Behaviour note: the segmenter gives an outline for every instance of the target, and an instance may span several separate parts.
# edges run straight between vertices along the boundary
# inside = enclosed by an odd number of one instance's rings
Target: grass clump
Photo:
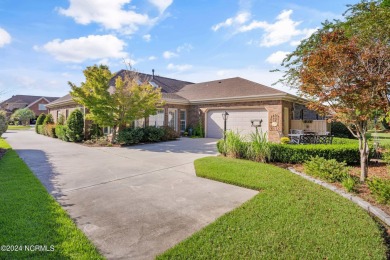
[[[238,208],[226,214],[195,234],[159,256],[158,259],[386,259],[386,247],[377,224],[369,215],[356,205],[334,193],[315,184],[307,181],[283,169],[271,165],[222,157],[207,157],[195,161],[196,174],[199,176],[261,191],[256,196]]]
[[[0,161],[0,245],[21,245],[22,247],[32,245],[39,245],[46,246],[48,251],[42,250],[28,251],[24,249],[20,251],[9,252],[2,250],[0,252],[0,259],[103,259],[95,247],[77,227],[67,214],[61,207],[47,192],[43,186],[26,165],[4,140],[0,138],[0,148],[9,149]]]

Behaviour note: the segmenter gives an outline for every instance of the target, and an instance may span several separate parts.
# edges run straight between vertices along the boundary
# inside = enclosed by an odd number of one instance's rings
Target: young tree
[[[21,109],[17,109],[11,116],[11,120],[15,121],[19,121],[21,124],[25,125],[29,124],[30,120],[35,118],[35,113],[31,110],[28,108],[25,108]]]
[[[36,133],[39,133],[38,128],[39,125],[43,125],[43,123],[46,117],[46,114],[42,113],[38,116],[36,123],[35,128]]]
[[[66,124],[67,126],[66,135],[71,142],[79,142],[83,139],[84,135],[83,136],[84,126],[84,117],[81,111],[77,109],[70,114]]]
[[[69,82],[72,89],[71,94],[74,100],[88,108],[89,113],[87,118],[92,120],[98,124],[104,126],[108,126],[113,127],[112,142],[115,142],[117,131],[121,129],[133,121],[157,113],[157,107],[163,105],[161,90],[152,86],[147,82],[141,83],[137,73],[132,71],[128,71],[123,78],[119,77],[116,79],[115,86],[110,86],[110,80],[113,76],[108,67],[103,65],[97,66],[95,65],[84,70],[86,81],[79,87],[74,84]]]
[[[366,136],[368,119],[372,119],[376,110],[389,112],[390,53],[389,42],[390,31],[382,29],[390,24],[389,7],[382,7],[382,1],[375,2],[364,2],[350,7],[349,12],[346,16],[347,20],[343,22],[337,21],[333,23],[325,22],[322,28],[298,46],[296,50],[287,57],[282,64],[286,69],[284,77],[281,81],[291,86],[297,87],[301,94],[310,101],[309,107],[325,114],[333,114],[335,119],[344,123],[355,137],[359,139],[359,146],[361,161],[361,182],[366,179],[368,171],[368,149]],[[381,22],[387,21],[386,25],[376,24],[379,16]],[[377,26],[382,31],[378,34],[373,28]]]

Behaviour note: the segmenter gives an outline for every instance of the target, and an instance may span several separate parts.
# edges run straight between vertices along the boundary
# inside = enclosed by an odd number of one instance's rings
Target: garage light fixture
[[[260,119],[254,119],[252,120],[251,121],[251,126],[253,127],[257,127],[255,128],[260,127],[261,127],[262,121],[264,120]]]

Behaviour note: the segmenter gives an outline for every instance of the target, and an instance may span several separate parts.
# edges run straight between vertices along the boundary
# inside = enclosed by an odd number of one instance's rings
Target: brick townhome
[[[167,125],[182,133],[189,128],[193,128],[200,123],[204,129],[206,137],[215,138],[222,138],[223,124],[222,112],[228,111],[227,129],[237,131],[244,135],[254,131],[251,120],[261,120],[261,130],[268,133],[268,137],[270,141],[278,142],[281,134],[287,134],[293,125],[310,130],[314,130],[318,132],[326,132],[326,121],[321,119],[315,112],[308,110],[304,105],[306,101],[298,97],[239,77],[205,82],[197,84],[158,76],[139,73],[140,81],[148,81],[152,86],[160,87],[166,104],[160,109],[156,115],[135,122],[135,126],[142,126],[147,125],[160,126]],[[55,120],[61,112],[67,117],[71,111],[81,106],[72,100],[69,94],[47,105]],[[112,86],[116,77],[122,76],[126,72],[121,69],[111,81]]]
[[[59,98],[57,97],[45,97],[41,96],[21,95],[15,95],[10,98],[0,103],[0,109],[7,111],[7,115],[11,115],[15,110],[22,108],[28,108],[32,110],[35,114],[37,116],[42,113],[48,113],[48,111],[46,107],[46,103],[47,104],[54,101]]]

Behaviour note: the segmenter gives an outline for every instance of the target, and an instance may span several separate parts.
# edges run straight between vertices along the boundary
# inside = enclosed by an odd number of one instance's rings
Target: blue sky
[[[0,89],[7,92],[0,96],[0,101],[16,94],[63,96],[69,92],[68,81],[78,84],[84,80],[82,70],[89,66],[102,63],[108,65],[113,72],[126,68],[124,61],[131,63],[138,72],[149,73],[154,69],[157,75],[196,82],[240,76],[269,86],[279,78],[280,74],[268,72],[279,67],[281,59],[295,48],[299,41],[308,36],[326,20],[341,18],[347,4],[353,4],[358,2],[341,0],[319,1],[299,0],[289,1],[237,0],[109,0],[59,0],[55,1],[41,0],[0,0]],[[292,93],[295,91],[277,84],[276,88]]]

